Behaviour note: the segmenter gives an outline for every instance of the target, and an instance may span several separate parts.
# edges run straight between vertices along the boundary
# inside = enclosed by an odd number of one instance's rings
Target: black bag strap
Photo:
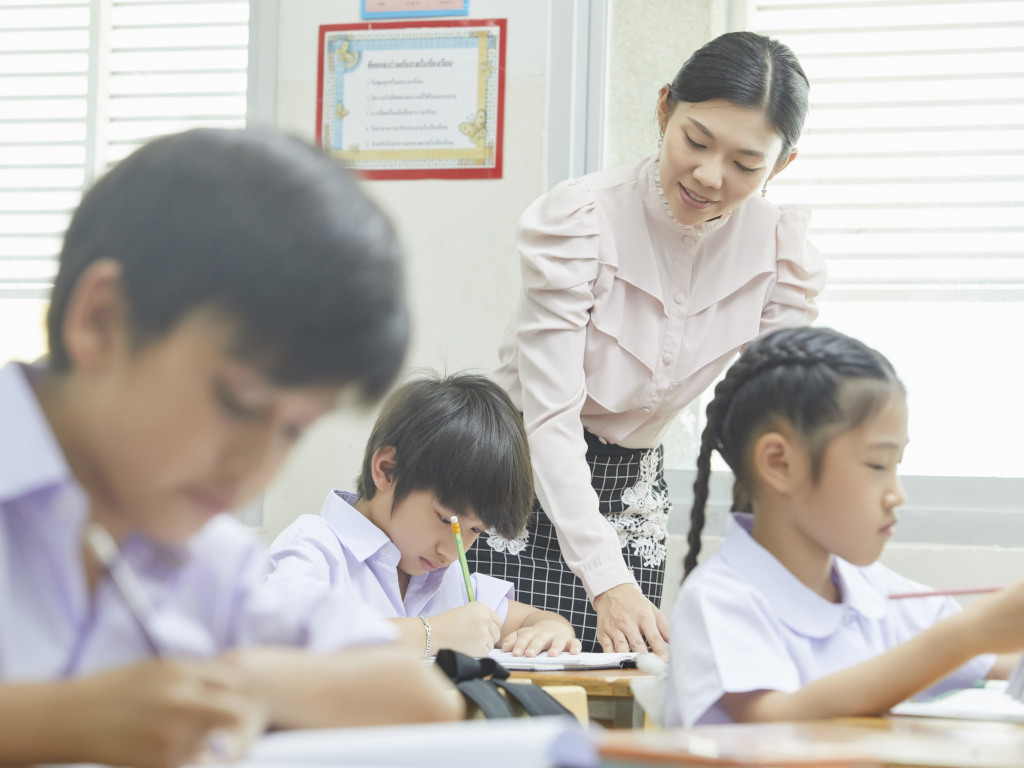
[[[573,716],[574,714],[542,688],[534,684],[518,683],[510,683],[503,680],[497,680],[491,679],[492,685],[504,690],[509,699],[514,699],[530,716],[561,715]]]
[[[515,716],[510,703],[506,698],[502,696],[492,681],[480,679],[476,680],[468,680],[455,683],[458,690],[475,704],[486,718],[511,718]]]
[[[477,658],[449,649],[440,649],[437,655],[436,661],[438,665],[453,682],[457,682],[490,677],[503,680],[509,678],[509,671],[495,660],[489,657]]]
[[[503,668],[490,658],[476,659],[449,649],[442,649],[438,652],[436,663],[455,685],[460,692],[477,706],[486,718],[510,718],[515,716],[508,699],[502,696],[491,680],[483,679],[491,675],[504,673],[504,677],[508,677],[508,671]]]
[[[487,657],[477,659],[450,649],[441,649],[437,656],[437,664],[462,693],[479,707],[486,718],[515,716],[509,700],[517,702],[527,714],[532,716],[555,715],[573,715],[570,711],[541,688],[533,684],[506,682],[510,672],[495,660]],[[504,689],[506,696],[502,696],[498,689]]]

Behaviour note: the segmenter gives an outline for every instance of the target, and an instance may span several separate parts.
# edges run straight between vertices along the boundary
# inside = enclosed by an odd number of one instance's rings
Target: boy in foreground
[[[83,199],[66,235],[48,317],[50,356],[42,365],[9,363],[0,376],[0,763],[73,761],[142,766],[173,766],[195,760],[206,749],[235,755],[264,727],[318,727],[449,719],[461,716],[460,705],[440,676],[398,645],[333,652],[338,648],[391,638],[387,627],[360,622],[361,634],[338,632],[334,624],[352,618],[351,607],[329,597],[283,606],[258,587],[263,549],[257,537],[224,513],[261,493],[305,428],[336,406],[339,393],[352,389],[373,400],[389,386],[404,356],[408,331],[399,247],[387,218],[360,192],[351,175],[310,146],[262,132],[199,130],[155,141],[132,155],[101,179]],[[90,526],[100,526],[117,544],[116,557],[106,560],[87,543]],[[129,577],[139,585],[134,600],[118,587]]]

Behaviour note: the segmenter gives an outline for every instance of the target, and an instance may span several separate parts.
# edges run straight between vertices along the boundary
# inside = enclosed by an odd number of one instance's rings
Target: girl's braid
[[[833,355],[829,354],[827,344],[817,345],[812,343],[823,338],[817,334],[801,334],[795,331],[791,333],[773,333],[748,348],[733,364],[715,389],[714,397],[707,407],[706,415],[707,419],[697,459],[697,475],[694,485],[688,537],[688,551],[684,559],[684,580],[695,567],[702,545],[701,535],[706,521],[705,509],[709,491],[711,454],[716,448],[735,473],[742,457],[738,453],[743,447],[727,439],[731,406],[737,392],[764,373],[786,365],[795,366],[829,365],[835,362]]]

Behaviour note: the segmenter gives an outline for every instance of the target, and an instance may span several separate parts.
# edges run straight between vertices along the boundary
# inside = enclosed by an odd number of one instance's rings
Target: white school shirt
[[[869,659],[901,643],[961,609],[952,597],[888,600],[886,595],[928,589],[877,563],[863,569],[834,557],[834,573],[843,601],[835,605],[807,587],[751,537],[752,515],[736,512],[730,520],[721,550],[693,571],[682,586],[672,616],[672,633],[665,716],[666,726],[730,722],[728,714],[716,704],[724,693],[770,690],[793,692],[814,680]],[[978,656],[926,691],[927,696],[969,686],[985,676],[993,665],[995,656]]]
[[[266,583],[282,594],[300,596],[328,593],[342,594],[360,601],[378,616],[386,618],[433,616],[466,604],[468,600],[460,564],[456,561],[446,568],[410,577],[403,601],[396,571],[401,554],[386,534],[354,508],[358,495],[338,490],[329,493],[319,516],[302,515],[279,535],[269,548],[270,571]],[[514,584],[475,572],[471,577],[475,598],[492,608],[504,622],[508,609],[508,601],[514,598]]]
[[[499,346],[500,365],[493,376],[523,413],[532,456],[536,495],[556,529],[561,553],[591,597],[635,578],[622,559],[622,543],[616,530],[601,516],[588,465],[583,428],[605,440],[630,448],[657,447],[678,414],[710,386],[739,349],[759,336],[779,327],[810,324],[817,315],[816,297],[825,285],[825,262],[807,238],[811,214],[806,207],[775,204],[757,194],[721,218],[695,226],[683,226],[673,216],[659,178],[658,155],[637,164],[609,169],[562,182],[535,202],[521,216],[516,234],[523,280],[518,305]]]
[[[154,652],[129,608],[109,578],[100,580],[92,597],[88,594],[81,554],[82,533],[89,512],[88,497],[73,475],[27,379],[38,371],[12,362],[0,369],[0,682],[39,681],[81,676],[151,658]],[[264,546],[257,536],[231,517],[218,515],[186,543],[175,546],[159,545],[137,535],[122,543],[122,555],[142,587],[150,607],[145,619],[163,655],[209,658],[232,647],[258,643],[300,646],[324,652],[346,645],[395,639],[394,628],[376,619],[352,627],[342,599],[326,597],[285,604],[261,586]]]

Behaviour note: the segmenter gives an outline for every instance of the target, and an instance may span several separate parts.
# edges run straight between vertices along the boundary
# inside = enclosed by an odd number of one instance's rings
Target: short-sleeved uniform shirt
[[[81,676],[151,658],[154,651],[133,613],[110,579],[102,579],[90,596],[82,560],[82,534],[90,513],[87,495],[72,473],[29,382],[33,369],[12,362],[0,369],[0,681],[39,681]],[[173,546],[157,544],[138,534],[122,543],[121,556],[143,588],[147,605],[144,620],[162,655],[177,657],[212,657],[232,647],[254,644],[278,644],[327,651],[350,645],[394,640],[394,629],[339,597],[327,595],[286,603],[262,586],[265,547],[256,534],[228,515],[220,515],[184,544]]]
[[[302,597],[309,594],[326,593],[342,594],[359,601],[377,615],[386,618],[433,616],[466,604],[468,599],[460,564],[455,561],[446,568],[410,577],[404,598],[400,591],[397,569],[401,554],[387,535],[354,508],[358,496],[344,491],[332,491],[324,502],[320,515],[302,515],[279,535],[268,550],[271,569],[266,583],[282,595]],[[476,601],[483,602],[497,612],[504,622],[509,602],[515,596],[512,583],[481,574],[471,574]]]
[[[672,615],[672,637],[666,705],[666,726],[730,722],[729,716],[716,704],[723,694],[759,690],[796,691],[809,682],[867,660],[907,640],[960,609],[958,602],[948,597],[907,600],[888,600],[887,595],[928,589],[877,563],[861,568],[835,557],[833,575],[841,596],[841,603],[831,603],[804,585],[750,535],[752,517],[746,514],[733,514],[720,552],[696,568],[683,584]],[[978,656],[928,690],[929,695],[972,685],[991,670],[994,656]]]

